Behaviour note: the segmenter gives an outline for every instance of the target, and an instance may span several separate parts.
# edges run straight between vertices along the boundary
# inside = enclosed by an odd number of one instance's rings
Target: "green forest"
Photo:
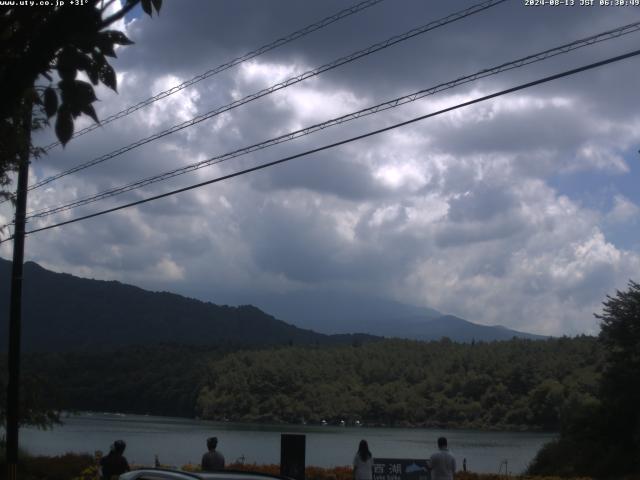
[[[536,429],[557,431],[563,416],[568,415],[575,404],[593,402],[602,356],[598,343],[592,336],[541,341],[515,340],[504,342],[457,344],[446,339],[428,343],[398,340],[390,340],[356,346],[325,348],[284,348],[252,352],[239,352],[208,364],[204,385],[198,398],[197,411],[205,419],[255,422],[339,422],[397,426],[433,426],[496,429]]]
[[[640,285],[631,281],[629,290],[607,298],[600,316],[601,332],[597,338],[586,336],[540,340],[513,339],[509,341],[457,343],[445,338],[435,342],[400,340],[354,341],[348,345],[286,345],[263,347],[161,345],[123,348],[109,352],[30,353],[23,358],[22,421],[43,426],[56,422],[56,410],[87,410],[166,415],[177,415],[227,421],[283,423],[339,423],[373,425],[558,431],[558,439],[544,446],[530,465],[530,475],[593,476],[603,478],[640,471],[640,413]],[[6,374],[6,357],[0,361],[0,376]]]
[[[195,417],[218,420],[279,423],[361,422],[370,425],[466,427],[492,429],[528,429],[558,431],[561,422],[575,404],[593,401],[602,361],[602,348],[593,336],[540,341],[514,340],[503,342],[460,344],[444,339],[438,342],[392,340],[332,347],[284,346],[258,350],[234,350],[217,347],[169,346],[129,347],[111,352],[80,352],[29,354],[24,359],[25,399],[40,399],[34,411],[41,410],[43,398],[52,409],[105,411]]]
[[[127,347],[108,352],[31,353],[24,356],[22,368],[22,390],[21,397],[27,422],[39,424],[38,418],[30,418],[27,412],[46,409],[57,411],[101,411],[191,417],[195,416],[195,404],[205,373],[205,365],[210,361],[221,358],[231,351],[213,347],[160,345],[159,346]],[[1,364],[0,369],[0,381],[6,382],[6,364]],[[4,407],[4,399],[0,398],[0,408]],[[0,396],[6,392],[2,388]],[[0,363],[6,363],[6,357]]]

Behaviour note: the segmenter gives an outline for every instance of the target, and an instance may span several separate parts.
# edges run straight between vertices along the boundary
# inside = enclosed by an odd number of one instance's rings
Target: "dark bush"
[[[81,476],[83,471],[90,468],[95,464],[95,459],[90,455],[68,453],[64,455],[51,457],[45,456],[39,456],[21,455],[18,466],[18,473],[20,480],[69,480]],[[3,451],[0,461],[0,479],[6,478],[7,470]]]

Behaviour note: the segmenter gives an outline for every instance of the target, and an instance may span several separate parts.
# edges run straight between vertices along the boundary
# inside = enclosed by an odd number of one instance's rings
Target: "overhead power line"
[[[370,46],[317,68],[293,77],[223,106],[171,127],[165,130],[145,138],[62,172],[44,179],[30,186],[29,191],[41,187],[67,175],[80,171],[106,161],[141,146],[194,125],[245,104],[315,76],[389,47],[396,44],[445,25],[462,19],[485,10],[502,3],[508,0],[488,0],[442,18]]]
[[[599,67],[640,55],[640,49],[634,51],[566,71],[484,96],[402,122],[320,147],[243,170],[206,181],[140,200],[65,221],[31,230],[24,233],[32,234],[85,220],[146,203],[198,188],[280,164],[299,158],[333,148],[376,135],[452,111],[511,93]],[[12,236],[0,242],[10,241]]]
[[[345,123],[356,119],[400,106],[449,89],[503,72],[518,68],[578,49],[635,32],[640,31],[640,21],[578,40],[550,49],[530,55],[467,75],[448,82],[443,83],[354,112],[319,123],[258,143],[229,152],[124,185],[103,191],[94,195],[55,207],[48,207],[29,212],[26,219],[41,218],[99,201],[203,168],[217,164],[234,158],[308,135],[326,128]]]
[[[178,85],[172,87],[136,104],[128,107],[101,120],[100,124],[95,123],[80,130],[74,134],[72,138],[78,137],[96,129],[99,127],[124,117],[201,81],[272,50],[298,39],[349,16],[364,10],[385,0],[367,0],[353,5],[334,14],[263,46],[196,76]],[[55,142],[43,148],[47,151],[59,146],[61,142]]]

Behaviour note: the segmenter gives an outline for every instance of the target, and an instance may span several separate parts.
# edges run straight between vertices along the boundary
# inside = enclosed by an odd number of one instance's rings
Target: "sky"
[[[640,272],[640,178],[638,86],[640,82],[640,57],[634,58],[479,103],[364,139],[147,204],[27,236],[25,257],[47,268],[90,278],[116,280],[153,290],[165,290],[220,304],[254,304],[285,320],[305,326],[305,312],[337,305],[349,312],[382,301],[431,308],[475,322],[548,335],[597,334],[601,302]],[[640,7],[562,5],[526,6],[524,1],[511,0],[281,90],[30,192],[29,210],[56,206],[143,178],[221,154],[572,41],[640,20]],[[33,183],[371,45],[474,5],[471,1],[387,0],[203,81],[120,120],[106,124],[33,162],[30,175]],[[119,25],[136,44],[119,48],[112,64],[118,73],[119,93],[98,88],[97,116],[105,117],[352,5],[349,1],[237,0],[233,2],[165,1],[159,16],[133,15]],[[417,101],[74,210],[31,222],[29,228],[44,226],[203,181],[369,132],[546,76],[637,49],[640,32],[631,34],[463,85]],[[50,128],[34,137],[37,144],[48,145],[54,136]],[[5,203],[0,209],[0,221],[9,222],[12,214]],[[0,256],[11,259],[11,244],[3,243]],[[75,130],[92,122],[83,117]]]

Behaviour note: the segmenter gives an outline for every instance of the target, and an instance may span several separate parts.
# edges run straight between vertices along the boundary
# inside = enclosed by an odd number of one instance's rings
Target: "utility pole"
[[[16,132],[24,141],[20,153],[16,197],[15,221],[11,283],[9,335],[8,373],[9,377],[7,389],[6,450],[6,456],[8,472],[8,480],[17,480],[18,450],[20,373],[22,290],[26,209],[31,138],[32,104],[31,100],[25,100],[23,104],[24,110],[16,122]]]

